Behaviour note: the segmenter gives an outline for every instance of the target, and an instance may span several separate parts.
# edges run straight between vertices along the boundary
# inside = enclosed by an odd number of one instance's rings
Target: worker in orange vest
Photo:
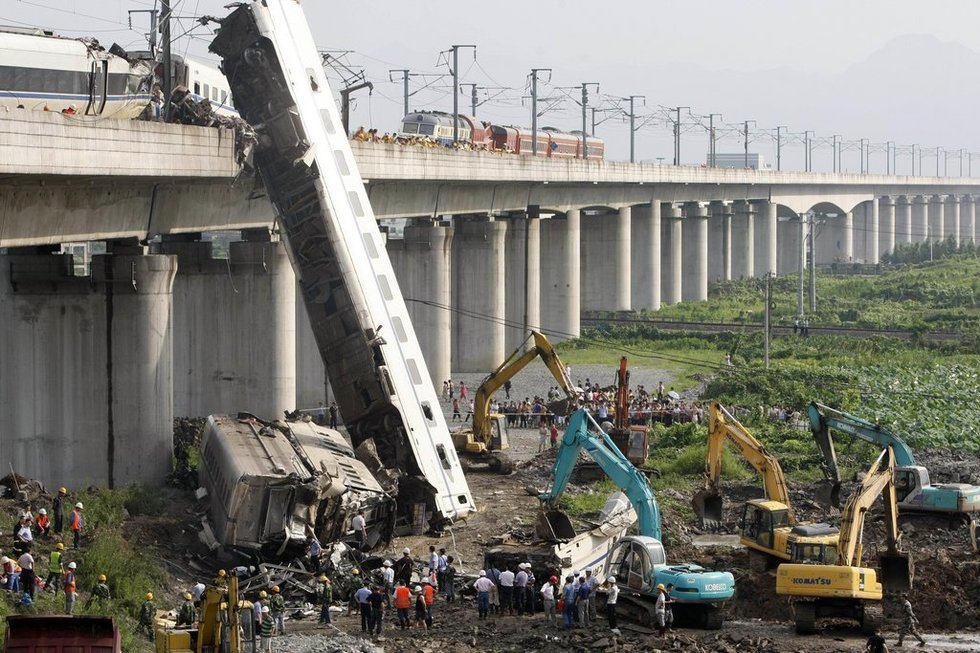
[[[71,562],[68,566],[68,570],[64,573],[63,581],[65,596],[65,610],[67,615],[72,615],[74,606],[77,597],[76,590],[76,582],[75,571],[77,566],[75,562]]]
[[[407,586],[404,579],[399,579],[398,584],[394,592],[394,606],[397,611],[397,616],[399,627],[404,630],[410,626],[410,611],[412,603],[412,598],[411,591]]]
[[[79,502],[75,504],[74,508],[69,515],[69,526],[73,533],[73,548],[77,550],[79,547],[81,532],[84,524],[82,516],[83,504]]]
[[[431,582],[430,578],[426,577],[422,579],[423,587],[423,595],[425,600],[426,610],[426,615],[425,619],[427,627],[431,629],[432,625],[432,608],[434,603],[434,599],[436,591]]]

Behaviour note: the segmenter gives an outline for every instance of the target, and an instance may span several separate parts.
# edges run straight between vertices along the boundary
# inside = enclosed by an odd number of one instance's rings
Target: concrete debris
[[[367,640],[336,631],[313,634],[301,634],[289,635],[275,639],[275,648],[278,653],[384,653],[384,649]]]

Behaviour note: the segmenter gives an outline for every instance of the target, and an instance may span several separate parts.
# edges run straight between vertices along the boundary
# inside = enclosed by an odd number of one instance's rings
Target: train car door
[[[104,110],[107,101],[108,79],[108,60],[94,60],[92,64],[89,87],[89,100],[85,111],[85,115],[101,115]]]

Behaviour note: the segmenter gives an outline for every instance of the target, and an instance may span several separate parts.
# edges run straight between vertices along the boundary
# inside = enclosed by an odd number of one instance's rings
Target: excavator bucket
[[[693,507],[700,520],[702,528],[709,529],[716,529],[721,527],[723,520],[723,500],[721,495],[717,491],[709,489],[702,489],[695,494],[692,500]]]
[[[817,502],[823,507],[840,509],[841,505],[840,500],[841,482],[827,479],[818,482],[815,489],[815,497]]]
[[[568,540],[574,538],[577,534],[568,515],[564,512],[559,510],[543,510],[539,514],[535,528],[535,533],[539,539],[551,542],[562,541]]]
[[[891,592],[902,592],[910,590],[912,585],[913,571],[912,562],[908,554],[894,552],[879,554],[879,567],[881,571],[881,581],[886,591]]]

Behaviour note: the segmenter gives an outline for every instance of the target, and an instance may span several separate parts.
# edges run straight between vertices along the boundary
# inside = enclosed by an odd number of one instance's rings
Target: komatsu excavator
[[[705,528],[717,528],[722,520],[721,468],[723,447],[726,440],[732,443],[742,455],[762,476],[765,498],[749,500],[745,503],[739,528],[740,542],[749,549],[752,566],[771,567],[781,561],[791,560],[795,549],[805,546],[808,556],[813,551],[820,551],[826,561],[833,562],[836,558],[838,529],[823,523],[798,522],[791,504],[785,478],[778,460],[739,422],[718,402],[711,402],[704,488],[696,494],[692,503]]]
[[[910,589],[912,582],[912,565],[909,556],[899,550],[898,511],[894,478],[895,468],[895,451],[890,445],[882,452],[869,471],[860,490],[849,497],[842,514],[836,563],[818,562],[825,557],[811,547],[797,544],[793,557],[797,562],[781,564],[777,570],[777,593],[792,598],[797,634],[813,633],[820,618],[843,618],[858,621],[864,633],[871,633],[881,624],[883,591],[902,592]],[[887,549],[879,556],[880,576],[876,569],[862,566],[863,531],[866,515],[880,494],[884,503]],[[806,562],[812,557],[815,563]]]
[[[491,471],[507,474],[513,470],[513,464],[502,452],[510,447],[505,415],[491,414],[491,405],[496,392],[538,356],[542,360],[568,398],[570,406],[575,404],[576,390],[553,346],[543,333],[532,330],[525,342],[483,380],[475,393],[472,429],[458,429],[451,434],[457,452],[486,461]],[[520,352],[531,338],[535,344]]]
[[[661,518],[659,507],[646,476],[633,465],[592,418],[586,409],[579,409],[570,416],[552,471],[553,479],[550,491],[539,495],[543,507],[538,530],[549,529],[556,534],[573,531],[568,516],[558,509],[558,503],[566,488],[581,451],[585,451],[626,495],[637,515],[639,535],[622,537],[614,543],[605,560],[604,577],[615,576],[620,590],[621,607],[643,624],[651,624],[658,583],[675,585],[671,597],[676,601],[673,610],[678,621],[709,629],[720,628],[723,621],[722,604],[734,595],[734,577],[730,572],[711,571],[692,563],[667,563],[662,541]]]
[[[199,620],[195,626],[176,627],[173,621],[165,618],[157,618],[154,639],[155,653],[245,653],[248,642],[257,643],[252,603],[239,598],[238,578],[231,574],[226,587],[208,587],[202,595]]]

